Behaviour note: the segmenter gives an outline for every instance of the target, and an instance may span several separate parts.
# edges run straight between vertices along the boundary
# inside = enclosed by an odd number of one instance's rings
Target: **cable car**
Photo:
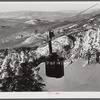
[[[64,70],[63,57],[58,56],[57,53],[52,53],[52,46],[51,42],[52,36],[52,31],[49,31],[49,55],[46,59],[45,61],[46,71],[46,76],[51,77],[60,78],[64,76]]]

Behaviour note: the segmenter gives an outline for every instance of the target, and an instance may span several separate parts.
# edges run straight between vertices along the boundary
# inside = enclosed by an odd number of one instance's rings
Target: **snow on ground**
[[[36,21],[33,20],[29,20],[24,23],[34,25],[36,24]]]
[[[40,69],[39,73],[42,78],[43,78],[46,83],[46,86],[49,92],[50,90],[53,91],[100,91],[100,64],[95,64],[87,65],[86,67],[82,67],[83,63],[84,65],[84,60],[82,59],[83,60],[78,60],[72,64],[71,64],[64,68],[64,74],[65,74],[63,78],[62,79],[50,78],[50,77],[48,78],[45,73],[45,63],[41,63],[38,67],[40,67]],[[59,81],[59,84],[54,84],[57,83],[58,83]]]

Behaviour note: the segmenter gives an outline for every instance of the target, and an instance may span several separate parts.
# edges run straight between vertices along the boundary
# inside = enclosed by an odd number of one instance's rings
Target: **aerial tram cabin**
[[[46,76],[51,77],[60,78],[64,76],[64,70],[63,57],[58,56],[57,53],[52,53],[52,42],[51,44],[52,36],[53,32],[51,31],[49,31],[49,43],[48,41],[49,45],[49,55],[46,59],[45,62],[46,72]]]

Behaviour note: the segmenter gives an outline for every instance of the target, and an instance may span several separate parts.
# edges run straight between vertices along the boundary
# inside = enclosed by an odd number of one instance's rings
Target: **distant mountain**
[[[78,10],[79,11],[75,10],[61,10],[56,12],[68,13],[72,13],[73,14],[81,12]]]
[[[19,33],[23,35],[27,36],[26,33],[31,35],[32,31],[34,34],[35,30],[38,30],[39,33],[43,33],[51,27],[62,20],[63,19],[70,18],[68,17],[73,16],[74,12],[62,13],[64,12],[51,12],[35,11],[17,11],[13,12],[6,12],[0,13],[0,43],[3,42],[5,42],[6,40],[6,42],[15,38],[15,36],[19,35]]]
[[[97,9],[95,13],[95,11],[90,13],[86,13],[78,15],[76,14],[79,12],[75,11],[64,11],[50,12],[32,11],[20,11],[12,12],[0,13],[0,45],[1,43],[0,49],[5,47],[9,45],[8,44],[13,47],[15,47],[14,44],[21,46],[25,46],[27,45],[19,45],[19,43],[24,42],[28,36],[30,38],[31,36],[35,37],[37,34],[37,33],[41,35],[48,31],[48,30],[52,29],[56,30],[55,31],[56,36],[58,33],[56,32],[60,29],[62,31],[64,27],[66,31],[69,35],[70,34],[77,32],[80,32],[80,29],[82,29],[83,24],[88,23],[89,20],[93,18],[95,18],[99,19],[100,14],[99,9],[97,12]],[[31,42],[29,44],[28,42],[28,46],[35,46],[36,41],[35,41],[33,37]],[[39,37],[40,40],[37,42],[40,42],[40,43],[36,43],[39,44],[41,43],[42,37]],[[32,43],[33,40],[34,43]],[[74,16],[76,17],[71,17]],[[76,15],[78,16],[75,16]]]
[[[59,20],[59,19],[71,17],[72,15],[76,13],[77,12],[66,12],[66,13],[62,11],[63,12],[50,12],[36,11],[16,11],[14,12],[8,12],[0,13],[0,18],[8,18],[21,19],[25,19],[23,18],[28,19],[41,19],[54,20]]]

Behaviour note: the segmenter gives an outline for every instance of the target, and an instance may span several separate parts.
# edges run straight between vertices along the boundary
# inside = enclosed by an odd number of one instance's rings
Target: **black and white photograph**
[[[64,2],[66,1],[60,2],[45,2],[14,2],[0,2],[0,92],[46,92],[52,95],[60,95],[60,92],[100,92],[100,2],[88,2],[84,1],[80,2],[79,1],[75,2]]]

